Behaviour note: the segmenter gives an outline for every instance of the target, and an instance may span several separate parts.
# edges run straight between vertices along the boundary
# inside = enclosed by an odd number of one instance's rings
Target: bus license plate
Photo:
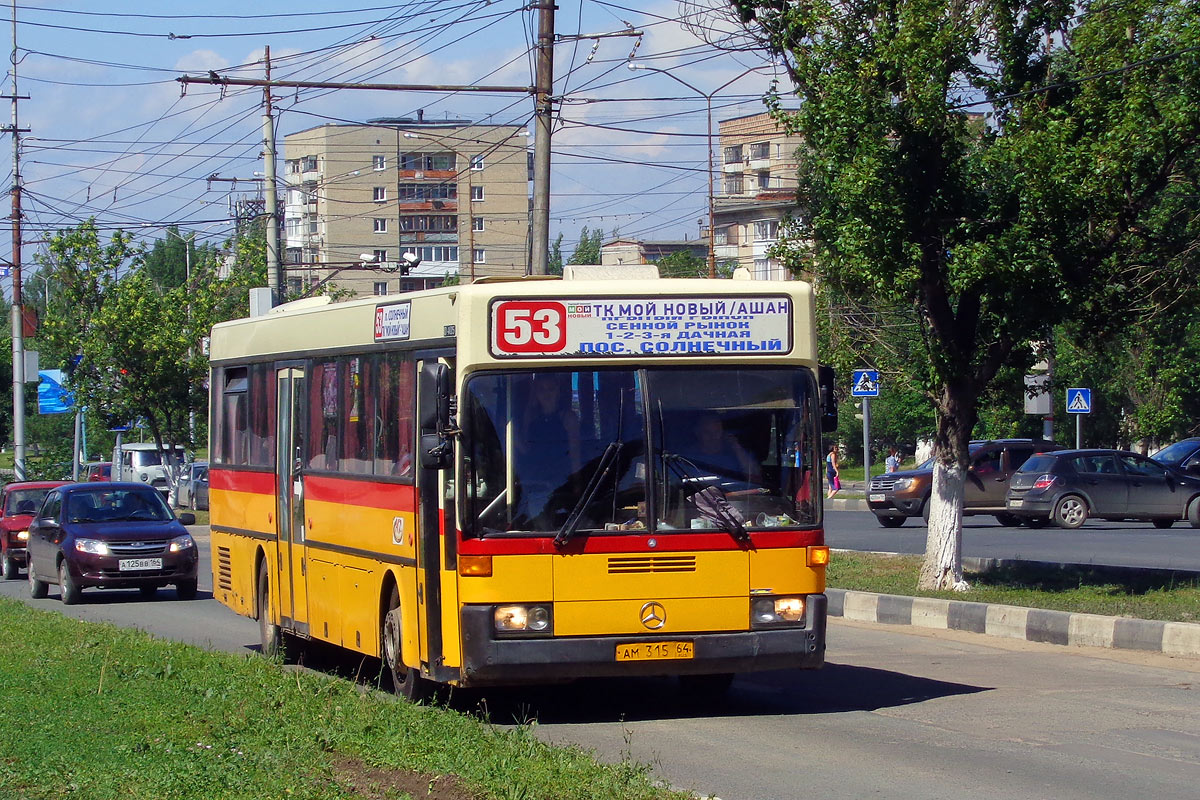
[[[870,494],[868,500],[871,502],[884,502],[885,498],[884,494]]]
[[[125,571],[152,570],[158,570],[162,569],[162,558],[142,558],[140,559],[121,559],[119,562],[119,571]]]
[[[616,649],[616,661],[649,661],[694,659],[694,644],[690,641],[659,641],[628,644],[617,644]]]

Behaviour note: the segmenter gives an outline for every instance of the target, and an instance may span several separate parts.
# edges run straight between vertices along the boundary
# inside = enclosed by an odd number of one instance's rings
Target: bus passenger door
[[[435,674],[443,664],[443,640],[441,603],[442,598],[440,569],[444,537],[454,537],[454,532],[445,530],[446,523],[443,499],[445,471],[423,468],[418,451],[417,477],[419,545],[417,551],[418,636],[421,662],[428,665],[430,672]],[[433,387],[439,364],[449,365],[448,359],[428,353],[418,355],[417,365],[418,385],[417,419],[423,422],[429,415],[428,399],[435,394]],[[436,433],[436,429],[428,427],[422,422],[418,427],[418,444],[422,434]],[[453,386],[453,373],[451,368],[449,385]]]
[[[308,632],[304,498],[301,472],[305,423],[303,405],[305,397],[305,372],[302,366],[277,367],[277,506],[279,561],[279,588],[281,625],[304,635]]]

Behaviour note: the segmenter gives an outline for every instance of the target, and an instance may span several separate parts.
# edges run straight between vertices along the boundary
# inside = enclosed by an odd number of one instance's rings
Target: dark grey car
[[[1200,475],[1200,437],[1193,437],[1178,441],[1152,454],[1153,459],[1165,465],[1193,475]]]
[[[1050,521],[1063,528],[1079,528],[1088,518],[1149,520],[1159,528],[1168,528],[1176,521],[1186,519],[1195,527],[1200,527],[1200,479],[1164,465],[1142,455],[1126,451],[1090,449],[1037,454],[1028,460],[1010,480],[1007,495],[1007,510],[1035,527]]]

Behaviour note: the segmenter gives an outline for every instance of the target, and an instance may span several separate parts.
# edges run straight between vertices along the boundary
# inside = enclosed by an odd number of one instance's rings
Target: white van
[[[171,487],[166,454],[152,442],[147,443],[122,443],[119,451],[114,450],[112,481],[131,481],[147,483],[165,495],[169,493]],[[181,473],[187,458],[187,453],[183,446],[177,445],[175,449],[175,467]]]

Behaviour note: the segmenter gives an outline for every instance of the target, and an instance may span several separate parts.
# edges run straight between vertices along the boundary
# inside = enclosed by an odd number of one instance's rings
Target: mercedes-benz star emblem
[[[665,625],[666,617],[666,612],[664,606],[657,602],[652,601],[644,604],[641,609],[640,618],[642,623],[647,629],[654,630],[660,629]]]

